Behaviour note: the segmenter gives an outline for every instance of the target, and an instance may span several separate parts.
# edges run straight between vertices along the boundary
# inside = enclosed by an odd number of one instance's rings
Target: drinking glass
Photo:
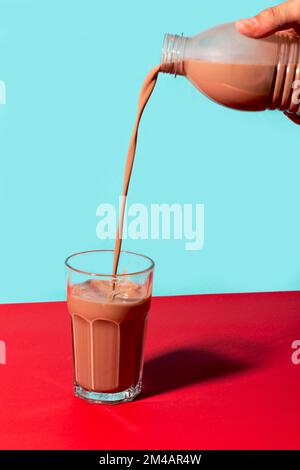
[[[71,318],[73,353],[74,379],[74,395],[95,403],[117,404],[133,400],[141,392],[143,361],[143,355],[146,327],[151,303],[154,262],[146,256],[126,251],[121,251],[119,261],[117,274],[113,276],[112,271],[114,254],[114,250],[93,250],[73,254],[66,259],[65,264],[67,268],[67,300],[68,310]]]

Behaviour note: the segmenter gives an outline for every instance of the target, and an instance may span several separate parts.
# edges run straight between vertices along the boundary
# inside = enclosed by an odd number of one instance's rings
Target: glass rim
[[[112,277],[110,278],[119,277],[123,277],[134,276],[147,273],[154,269],[155,264],[153,260],[148,256],[133,252],[125,250],[120,250],[120,255],[124,253],[146,259],[150,262],[150,266],[147,268],[140,271],[129,273],[118,273],[115,275],[111,273],[107,274],[101,273],[95,273],[78,269],[74,267],[70,264],[70,260],[78,256],[93,253],[114,253],[114,249],[97,249],[93,250],[88,250],[74,253],[70,255],[66,258],[64,263],[66,267],[72,271],[82,274],[87,275],[101,277]]]

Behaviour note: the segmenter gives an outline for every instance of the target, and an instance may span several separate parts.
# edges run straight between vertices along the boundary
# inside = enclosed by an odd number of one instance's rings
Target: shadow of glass
[[[184,348],[170,351],[153,358],[145,362],[144,369],[143,391],[140,396],[141,399],[160,394],[186,386],[210,380],[219,379],[228,375],[240,373],[254,366],[254,364],[240,359],[234,359],[211,351],[194,348]]]

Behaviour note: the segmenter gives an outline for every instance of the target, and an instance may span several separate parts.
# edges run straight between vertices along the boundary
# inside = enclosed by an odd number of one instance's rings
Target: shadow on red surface
[[[228,375],[240,373],[245,371],[255,366],[255,364],[241,359],[235,359],[209,351],[192,347],[172,350],[147,361],[144,366],[144,386],[140,399],[160,394],[186,386],[210,380],[222,378]]]

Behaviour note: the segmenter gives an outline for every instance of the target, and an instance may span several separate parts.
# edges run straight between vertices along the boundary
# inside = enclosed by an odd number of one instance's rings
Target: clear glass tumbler
[[[141,386],[143,363],[143,354],[146,326],[151,303],[154,263],[149,257],[121,250],[118,268],[119,275],[112,275],[114,250],[93,250],[74,254],[68,257],[65,262],[68,271],[67,282],[67,301],[69,313],[71,318],[73,349],[74,379],[74,389],[75,395],[95,403],[117,404],[133,400],[141,392]]]

